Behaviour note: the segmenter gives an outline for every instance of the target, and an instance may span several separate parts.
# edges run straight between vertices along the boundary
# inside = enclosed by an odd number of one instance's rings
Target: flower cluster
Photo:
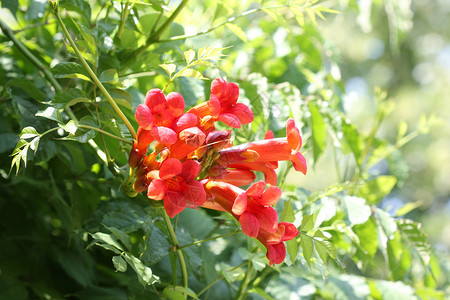
[[[267,254],[270,264],[279,264],[285,259],[286,250],[283,242],[292,239],[298,235],[298,230],[292,223],[279,222],[277,213],[273,206],[281,197],[281,190],[276,186],[278,161],[287,160],[292,162],[295,169],[305,174],[307,169],[305,159],[299,151],[302,144],[300,133],[293,120],[288,119],[285,138],[274,138],[272,132],[268,131],[264,140],[233,146],[230,140],[231,130],[216,130],[215,123],[219,121],[232,128],[238,128],[253,121],[253,113],[247,105],[238,102],[239,88],[235,83],[228,83],[223,79],[217,79],[212,82],[210,99],[197,105],[186,112],[184,100],[180,94],[173,92],[166,96],[160,89],[152,89],[147,93],[144,104],[139,105],[136,110],[135,117],[139,127],[135,141],[129,157],[129,163],[135,174],[134,188],[136,192],[146,192],[149,199],[162,200],[167,214],[172,218],[186,207],[196,208],[200,206],[228,212],[239,221],[244,234],[258,239],[267,249]],[[263,172],[265,180],[255,182],[255,171]],[[250,185],[246,190],[241,187]]]

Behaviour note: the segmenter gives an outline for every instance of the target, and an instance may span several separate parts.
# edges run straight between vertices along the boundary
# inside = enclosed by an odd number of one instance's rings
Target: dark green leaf
[[[31,98],[40,102],[44,102],[46,99],[46,95],[37,88],[33,82],[25,79],[20,79],[16,78],[18,79],[13,79],[7,82],[5,88],[11,87],[11,86],[20,88],[26,92]]]
[[[154,227],[147,241],[147,246],[142,254],[142,260],[148,263],[151,264],[161,261],[160,260],[168,255],[170,250],[171,246],[167,239],[167,235],[163,232],[157,227]]]
[[[64,1],[60,1],[60,6],[63,8],[67,9],[67,10],[76,12],[80,14],[85,18],[85,23],[89,24],[91,16],[91,8],[88,2],[81,0],[62,0]]]
[[[56,78],[79,78],[87,81],[91,81],[89,74],[87,72],[84,67],[77,63],[73,62],[63,62],[54,66],[51,70],[53,74],[54,74]]]
[[[52,102],[54,104],[66,104],[66,106],[70,106],[68,104],[72,102],[71,106],[72,105],[76,103],[73,102],[79,99],[83,102],[87,102],[90,101],[88,96],[83,90],[76,88],[69,88],[71,89],[66,89],[57,93],[53,99]]]
[[[15,146],[18,140],[19,139],[17,135],[12,133],[0,133],[0,153],[3,153],[11,151]]]

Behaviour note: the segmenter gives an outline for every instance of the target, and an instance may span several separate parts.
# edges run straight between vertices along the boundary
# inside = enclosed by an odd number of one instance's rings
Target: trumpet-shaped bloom
[[[209,101],[197,105],[189,110],[189,112],[195,114],[202,120],[202,124],[207,131],[214,126],[214,122],[221,121],[230,127],[235,128],[240,128],[242,124],[249,124],[254,120],[253,113],[249,107],[242,103],[237,103],[239,92],[239,87],[234,83],[228,83],[223,79],[215,79],[211,85],[211,93]]]
[[[267,138],[263,140],[256,141],[224,149],[220,151],[220,157],[217,161],[217,163],[226,165],[244,163],[250,163],[254,162],[259,163],[271,163],[273,162],[287,160],[292,162],[295,170],[306,174],[307,168],[305,159],[299,151],[302,144],[302,140],[298,128],[296,127],[293,119],[289,119],[287,123],[287,136],[283,138]],[[251,165],[252,164],[243,166],[251,169]],[[249,159],[250,155],[253,159]],[[264,166],[271,166],[267,164]]]
[[[155,170],[151,171],[147,174],[147,178],[151,181],[148,187],[147,194],[148,198],[156,200],[164,200],[164,207],[169,216],[173,217],[180,212],[186,207],[196,207],[204,203],[206,199],[206,193],[201,183],[195,179],[200,169],[200,164],[192,160],[188,160],[182,163],[178,159],[172,158],[168,158],[162,162],[159,170]]]
[[[212,202],[217,202],[222,208],[229,212],[239,220],[244,233],[252,237],[257,237],[260,228],[268,232],[276,232],[278,225],[278,216],[276,210],[271,205],[278,201],[281,194],[273,191],[279,187],[272,187],[264,191],[265,186],[264,182],[258,182],[250,186],[246,191],[234,185],[224,182],[214,181],[210,180],[205,185],[205,189],[212,198]]]

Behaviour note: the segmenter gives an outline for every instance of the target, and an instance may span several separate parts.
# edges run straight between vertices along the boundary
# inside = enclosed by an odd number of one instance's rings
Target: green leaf
[[[157,227],[153,227],[150,237],[148,239],[146,248],[142,254],[142,259],[147,263],[152,264],[158,262],[169,254],[171,246],[167,239],[167,235],[163,232]]]
[[[18,138],[17,134],[11,133],[0,133],[0,153],[5,153],[11,151],[15,146],[18,140]]]
[[[264,289],[257,287],[247,290],[249,294],[254,294],[258,295],[264,299],[269,300],[275,300],[275,298],[271,297],[268,293],[264,291]]]
[[[363,147],[363,143],[360,135],[357,130],[355,126],[346,122],[343,122],[342,127],[343,125],[343,131],[344,137],[348,144],[351,150],[354,155],[356,163],[357,163],[359,167],[361,164],[362,157],[361,156]]]
[[[61,107],[71,106],[77,104],[75,103],[84,102],[92,102],[89,98],[89,96],[83,90],[76,88],[69,88],[71,89],[66,89],[57,93],[51,102],[53,104],[65,104]]]
[[[127,234],[127,233],[119,229],[113,227],[109,227],[105,226],[110,232],[114,234],[114,235],[126,248],[126,249],[130,250],[132,247],[130,238]]]
[[[59,123],[63,123],[61,115],[59,111],[53,107],[48,107],[44,110],[39,111],[34,115],[41,117],[42,117],[55,121]]]
[[[16,175],[17,175],[20,168],[20,164],[22,160],[24,163],[24,167],[26,167],[27,157],[27,153],[30,146],[30,143],[22,139],[20,139],[17,143],[16,147],[14,149],[12,154],[13,158],[11,163],[10,172],[12,171],[13,167],[16,167]]]
[[[390,271],[392,272],[392,278],[395,280],[402,280],[405,276],[410,268],[412,263],[412,259],[409,247],[406,243],[402,243],[401,233],[397,230],[394,234],[394,238],[387,242],[387,255],[388,253]]]
[[[76,134],[68,134],[70,135],[61,139],[69,140],[73,140],[76,141],[80,143],[85,143],[92,139],[96,136],[97,132],[97,131],[92,129],[80,128],[79,125],[86,125],[97,128],[99,126],[98,125],[94,119],[90,116],[86,116],[81,119],[78,124],[78,128],[75,133]]]
[[[93,65],[97,64],[96,63],[96,56],[92,55],[91,53],[86,51],[86,49],[82,47],[82,43],[79,41],[78,40],[77,45],[78,49],[84,59]],[[71,45],[65,41],[64,41],[66,46],[67,52],[71,54],[73,56],[78,58],[78,56],[77,54]]]
[[[21,133],[19,135],[21,139],[24,139],[33,138],[39,135],[39,134],[34,127],[29,126],[22,129]]]
[[[178,73],[177,72],[177,77],[191,77],[204,80],[205,80],[209,79],[205,77],[198,71],[197,70],[188,68],[188,69],[183,70]]]
[[[72,0],[70,1],[61,1],[60,3],[61,7],[67,9],[67,10],[76,12],[82,15],[85,19],[88,24],[90,22],[91,14],[91,8],[88,2],[81,0]]]
[[[326,132],[326,125],[320,112],[318,108],[311,102],[307,103],[311,113],[311,123],[313,143],[313,151],[314,161],[316,161],[320,155],[324,150],[326,146],[327,133]]]
[[[402,235],[407,238],[407,239],[418,253],[421,259],[424,266],[427,266],[430,260],[431,254],[431,246],[426,235],[421,228],[421,224],[408,219],[401,219],[397,221],[398,227]]]
[[[113,234],[109,234],[101,232],[96,232],[98,233],[90,234],[94,240],[91,242],[91,246],[93,244],[99,245],[99,243],[109,245],[116,249],[117,250],[124,251],[124,250]]]
[[[188,299],[184,296],[186,295],[194,299],[198,299],[198,297],[196,293],[189,288],[188,287],[178,286],[167,286],[163,291],[163,296],[169,298],[167,299],[175,300],[179,300]]]
[[[383,231],[388,239],[390,240],[394,238],[394,234],[397,230],[397,225],[395,219],[389,215],[390,214],[386,212],[379,208],[376,208],[375,213],[378,218],[378,220]]]
[[[112,260],[114,265],[116,269],[116,272],[125,272],[127,269],[127,262],[119,255],[115,256],[113,256]]]
[[[363,186],[361,186],[357,193],[358,196],[363,198],[367,200],[368,204],[375,204],[382,200],[386,196],[389,194],[397,182],[397,177],[387,175],[383,175],[376,178],[366,182]]]
[[[418,200],[420,201],[414,202],[410,202],[401,207],[397,210],[396,215],[397,217],[405,215],[417,208],[418,208],[424,205],[423,201]]]
[[[291,222],[291,223],[295,221],[295,217],[291,202],[290,198],[289,200],[285,202],[284,208],[281,214],[280,219],[281,222]]]
[[[311,214],[313,215],[304,215],[302,221],[299,231],[306,232],[307,232],[313,229],[314,227],[315,222],[316,214]]]
[[[300,246],[302,247],[303,251],[303,255],[308,265],[311,265],[311,258],[314,251],[314,244],[312,238],[306,234],[300,233],[301,236],[300,241]]]
[[[224,50],[228,48],[210,47],[205,47],[207,46],[204,47],[199,49],[198,52],[198,60],[219,60],[225,55],[221,52]]]
[[[40,139],[40,136],[35,137],[32,141],[31,141],[29,145],[32,150],[36,153],[36,151],[37,151]]]
[[[297,240],[297,239],[293,238],[295,239],[289,240],[286,243],[286,248],[291,260],[292,264],[295,264],[296,257],[299,250],[299,246],[300,246]]]
[[[353,230],[358,237],[360,242],[361,247],[365,250],[365,254],[366,254],[373,258],[378,248],[378,244],[377,227],[374,221],[370,217],[365,223],[356,225],[353,228]]]
[[[25,79],[20,79],[16,78],[11,80],[6,83],[5,88],[5,89],[12,86],[20,88],[26,92],[31,98],[40,102],[44,102],[46,99],[46,95],[42,92],[35,86],[33,82]]]
[[[152,270],[148,267],[143,264],[139,259],[132,255],[126,252],[123,256],[129,265],[133,268],[136,273],[138,277],[138,281],[144,286],[150,285],[154,283],[159,281],[159,278],[153,275]]]
[[[242,268],[232,269],[229,268],[229,265],[226,264],[221,262],[220,267],[222,271],[222,274],[227,282],[230,283],[237,282],[235,281],[242,280],[243,277],[244,279],[245,274],[244,270]]]
[[[75,120],[71,120],[66,124],[58,124],[59,126],[67,132],[73,135],[75,135],[76,131],[78,130],[78,126],[79,126],[78,122],[74,121]]]
[[[87,72],[84,67],[77,63],[73,62],[63,62],[54,66],[51,70],[55,77],[58,78],[78,78],[86,81],[90,81],[91,83],[91,80],[88,73]]]
[[[331,257],[331,258],[336,260],[337,258],[337,252],[335,247],[333,243],[330,242],[328,237],[326,237],[322,231],[319,230],[315,232],[313,239],[315,243],[315,246],[316,250],[324,263],[328,262],[327,261],[327,256]]]
[[[227,22],[226,27],[232,32],[240,39],[244,42],[248,42],[246,34],[242,29],[242,28],[237,25],[233,23],[228,23]]]
[[[173,78],[171,76],[174,72],[175,71],[177,66],[174,64],[160,64],[159,66],[167,72],[169,76],[169,78]]]
[[[107,83],[116,84],[119,82],[118,75],[117,71],[114,69],[109,69],[104,71],[100,74],[99,79],[102,83]]]
[[[195,57],[196,52],[194,50],[190,49],[190,50],[184,52],[184,57],[185,55],[186,62],[188,65],[192,62]]]
[[[127,91],[120,89],[109,89],[108,91],[113,99],[120,105],[128,107],[131,111],[132,99],[131,95]]]
[[[353,196],[347,196],[343,198],[345,213],[346,211],[346,218],[349,225],[352,226],[358,224],[362,224],[366,222],[370,216],[371,212],[370,207],[366,203],[365,199]]]

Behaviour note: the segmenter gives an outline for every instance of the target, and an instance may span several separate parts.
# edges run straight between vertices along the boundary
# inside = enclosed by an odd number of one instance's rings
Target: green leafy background
[[[354,0],[240,1],[111,1],[59,0],[60,15],[85,60],[135,129],[134,110],[151,87],[182,93],[188,108],[208,98],[211,79],[222,76],[240,85],[240,101],[250,105],[256,117],[253,123],[233,132],[237,143],[263,138],[269,128],[277,136],[284,136],[286,120],[292,116],[301,130],[309,170],[307,176],[294,172],[289,164],[281,163],[277,175],[284,194],[276,207],[282,221],[295,222],[301,234],[287,244],[287,258],[281,266],[269,267],[262,245],[245,237],[232,217],[214,211],[186,209],[176,220],[176,234],[187,262],[190,287],[183,287],[181,271],[159,206],[142,195],[130,199],[122,183],[126,177],[131,137],[124,122],[119,118],[68,43],[49,3],[35,0],[13,0],[1,2],[0,71],[0,299],[232,299],[444,299],[450,298],[449,181],[449,82],[450,77],[449,4],[445,1],[358,1]]]

